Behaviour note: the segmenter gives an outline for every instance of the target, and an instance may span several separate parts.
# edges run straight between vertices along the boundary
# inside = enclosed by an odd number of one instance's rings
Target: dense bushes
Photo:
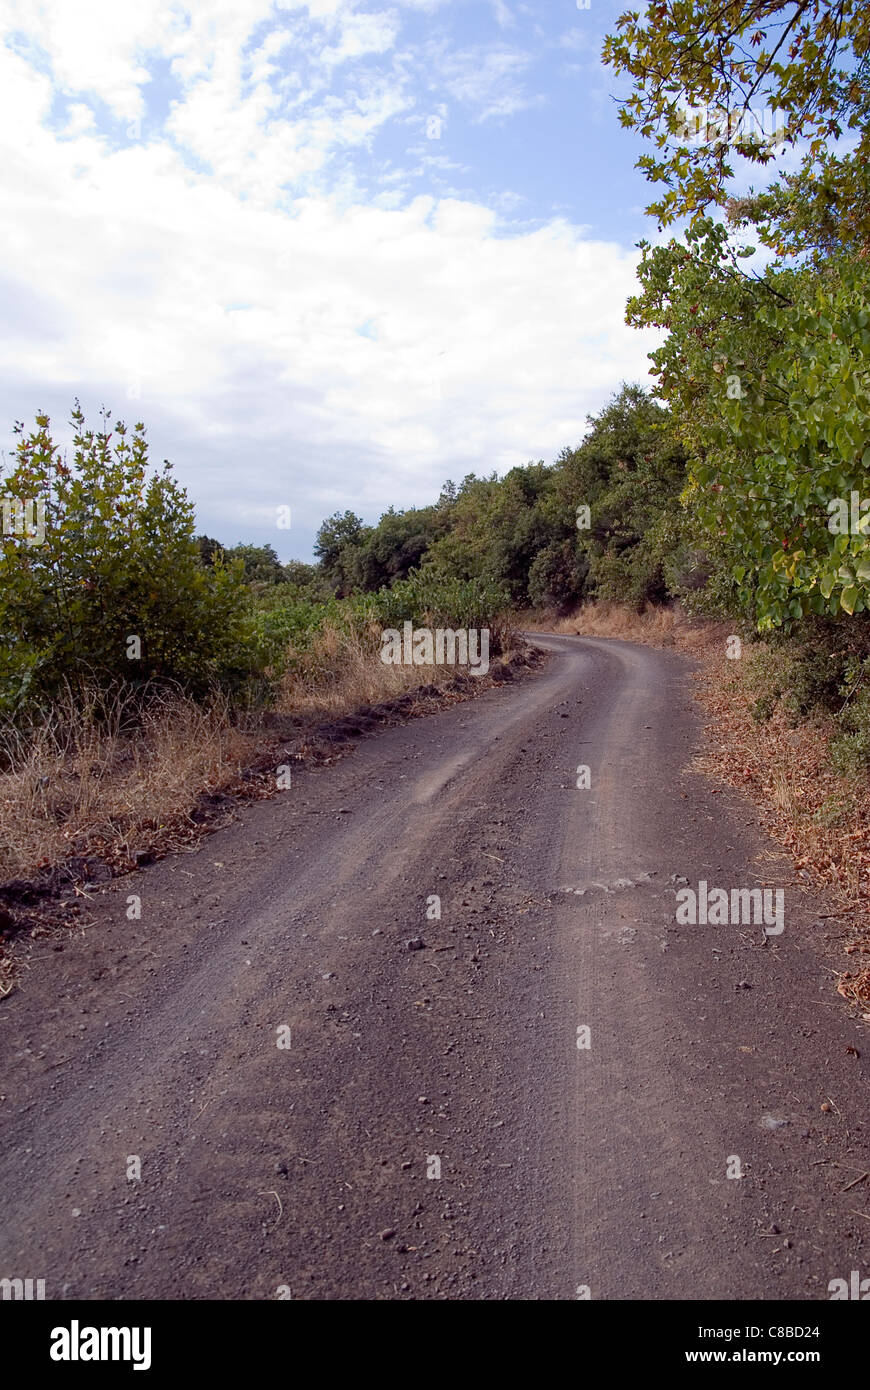
[[[839,771],[853,774],[865,771],[870,763],[870,621],[844,616],[836,620],[823,618],[807,621],[800,635],[770,635],[762,655],[754,654],[753,673],[757,696],[753,713],[758,720],[768,720],[780,706],[794,724],[817,713],[833,715],[838,732],[830,742],[832,761]]]
[[[583,593],[589,570],[589,559],[581,553],[576,540],[572,538],[551,541],[537,553],[529,568],[527,595],[530,602],[537,606],[554,607],[560,612],[569,610]]]
[[[316,602],[296,596],[275,595],[267,606],[260,606],[256,619],[257,641],[263,663],[274,675],[300,667],[325,628],[369,644],[374,653],[379,647],[383,628],[400,628],[406,620],[417,626],[453,628],[489,628],[493,633],[492,652],[497,652],[502,623],[498,616],[507,603],[506,592],[484,580],[462,580],[441,576],[429,571],[413,571],[409,577],[370,594],[357,592],[345,599]]]
[[[621,100],[620,121],[650,142],[638,161],[655,191],[648,210],[661,228],[680,221],[680,235],[641,242],[640,289],[627,306],[627,322],[664,333],[649,360],[689,463],[680,538],[663,567],[669,589],[686,589],[691,607],[731,618],[768,635],[779,662],[757,699],[757,714],[767,718],[780,701],[796,720],[823,709],[841,725],[833,753],[843,767],[864,764],[870,741],[870,699],[867,694],[870,604],[870,533],[866,481],[870,458],[870,107],[863,74],[870,48],[870,10],[827,0],[802,8],[777,0],[761,7],[747,0],[723,7],[712,0],[701,0],[678,13],[663,5],[621,15],[605,43],[604,60],[630,84]],[[760,191],[746,192],[744,167],[736,183],[733,155],[768,169]],[[779,113],[778,132],[765,132],[754,120],[764,107]],[[768,253],[759,261],[750,260],[760,246]]]
[[[512,469],[504,478],[467,476],[460,486],[448,482],[434,506],[403,512],[391,509],[372,527],[347,510],[324,521],[315,546],[318,564],[281,563],[272,546],[238,545],[228,550],[212,537],[194,535],[193,507],[169,468],[151,469],[143,424],[128,427],[103,412],[98,430],[89,429],[76,402],[72,458],[63,457],[44,414],[28,435],[19,424],[14,466],[4,481],[4,495],[44,505],[44,536],[3,535],[0,550],[0,713],[13,716],[49,705],[63,688],[146,689],[175,684],[197,698],[216,688],[243,702],[268,702],[283,674],[299,663],[325,625],[357,634],[411,622],[444,627],[491,628],[497,651],[500,611],[530,603],[567,608],[584,596],[619,598],[640,605],[669,593],[665,564],[678,518],[684,464],[664,412],[640,387],[625,387],[591,425],[586,440],[548,466],[542,462]]]
[[[351,512],[337,513],[322,524],[316,548],[322,576],[330,581],[334,594],[377,593],[390,586],[403,602],[417,603],[420,583],[439,588],[433,611],[457,604],[460,617],[470,591],[449,590],[453,583],[478,584],[496,601],[519,607],[543,604],[565,609],[585,598],[612,598],[636,604],[666,599],[673,590],[665,570],[680,517],[679,495],[685,484],[685,457],[665,410],[639,386],[624,386],[597,417],[588,417],[588,435],[576,449],[566,448],[552,466],[539,462],[511,469],[504,477],[468,475],[459,486],[448,481],[434,507],[398,512],[391,508],[375,527],[367,527]]]
[[[239,565],[203,564],[194,534],[193,507],[172,476],[168,463],[158,472],[149,471],[144,425],[137,424],[130,435],[122,422],[103,416],[100,430],[89,430],[77,402],[72,418],[75,431],[72,460],[65,462],[52,436],[48,416],[38,415],[35,429],[26,435],[21,424],[13,469],[4,480],[4,495],[44,506],[44,536],[0,535],[0,712],[11,714],[55,700],[62,687],[179,684],[197,696],[216,684],[236,691],[256,668],[257,657],[250,603]]]
[[[4,480],[4,496],[39,505],[40,526],[27,536],[5,526],[0,542],[0,716],[33,719],[65,693],[103,691],[107,705],[117,691],[149,693],[174,685],[198,700],[219,689],[239,704],[271,701],[282,676],[300,667],[326,629],[348,637],[362,650],[377,651],[380,629],[405,622],[446,627],[495,627],[493,650],[498,650],[497,613],[509,602],[509,588],[484,575],[457,575],[436,559],[419,568],[409,563],[425,555],[429,541],[447,533],[449,504],[430,509],[427,523],[391,510],[378,528],[364,528],[350,512],[332,518],[321,528],[318,565],[281,564],[271,546],[242,545],[226,550],[215,539],[194,534],[193,506],[165,463],[160,471],[150,468],[144,426],[127,427],[103,413],[99,430],[89,430],[76,402],[72,457],[67,461],[53,438],[49,418],[41,414],[29,435],[19,423],[14,466]],[[391,582],[351,584],[352,575]]]
[[[509,603],[506,590],[486,578],[465,580],[446,576],[425,568],[411,574],[409,578],[382,589],[372,598],[372,617],[384,627],[397,627],[407,620],[421,626],[479,629],[496,626],[497,614]]]

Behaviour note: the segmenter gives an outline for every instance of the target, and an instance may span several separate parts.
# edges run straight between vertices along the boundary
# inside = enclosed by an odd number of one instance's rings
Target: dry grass
[[[545,611],[537,613],[522,625],[529,630],[547,631],[567,635],[579,635],[621,639],[665,647],[677,645],[688,651],[709,644],[711,624],[692,619],[677,607],[669,608],[647,605],[642,612],[614,602],[598,600],[584,605],[569,616],[561,616]]]
[[[0,730],[0,999],[13,990],[22,960],[6,943],[17,936],[67,929],[80,919],[79,887],[57,899],[50,896],[64,883],[110,878],[199,839],[205,827],[227,823],[237,801],[275,795],[275,767],[289,757],[328,762],[337,756],[336,729],[342,717],[370,710],[370,721],[378,718],[377,705],[405,696],[400,718],[431,710],[434,702],[464,699],[489,685],[484,678],[461,690],[442,691],[458,674],[455,667],[408,667],[381,663],[377,634],[351,635],[327,628],[295,664],[295,674],[283,682],[276,704],[261,715],[235,720],[226,702],[217,699],[205,708],[180,694],[164,695],[135,713],[121,702],[98,718],[95,706],[68,698],[41,727],[25,736],[10,729]],[[49,899],[32,896],[33,891],[50,894]],[[287,745],[287,717],[293,732]]]
[[[281,683],[275,706],[277,712],[312,717],[340,716],[366,706],[389,700],[418,688],[427,681],[437,685],[452,678],[454,671],[451,667],[431,668],[386,664],[379,659],[381,627],[374,624],[365,634],[344,631],[327,624],[316,637],[311,650],[307,651]]]
[[[215,791],[238,775],[252,751],[252,736],[233,726],[225,704],[216,700],[206,709],[179,694],[161,696],[139,717],[135,731],[129,728],[129,710],[118,700],[105,720],[97,720],[93,709],[68,699],[27,739],[6,731],[6,770],[0,773],[0,883],[24,876],[83,852],[93,853],[110,842],[119,854],[133,859],[165,822],[187,813],[200,793]]]
[[[0,884],[34,875],[81,856],[93,856],[119,870],[131,866],[140,854],[194,837],[203,818],[191,815],[203,798],[229,792],[265,796],[274,788],[274,777],[256,786],[246,770],[262,768],[281,742],[254,716],[242,722],[233,719],[226,702],[217,699],[205,708],[181,694],[161,696],[134,719],[131,708],[118,701],[106,717],[97,718],[95,707],[67,698],[47,722],[26,738],[10,729],[0,736]],[[269,715],[289,715],[300,728],[300,738],[317,733],[318,721],[330,721],[422,689],[436,693],[453,680],[458,668],[386,665],[379,659],[380,627],[359,635],[326,626],[306,653],[297,655],[292,674],[284,680]]]
[[[721,650],[710,651],[699,675],[700,696],[713,721],[718,748],[704,760],[721,778],[744,789],[763,811],[767,828],[791,853],[801,877],[831,890],[832,909],[857,922],[865,917],[870,896],[870,790],[866,776],[847,777],[832,767],[828,746],[838,730],[832,718],[822,715],[797,722],[779,702],[768,719],[757,718],[756,705],[767,693],[769,666],[781,659],[760,642],[745,648],[742,661],[728,661]]]

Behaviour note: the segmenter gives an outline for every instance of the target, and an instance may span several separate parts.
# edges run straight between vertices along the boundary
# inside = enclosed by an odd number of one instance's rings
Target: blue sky
[[[373,523],[383,510],[433,501],[444,480],[556,456],[582,437],[586,414],[601,407],[623,380],[646,380],[651,339],[624,326],[624,303],[634,286],[635,242],[655,230],[642,212],[650,191],[634,165],[642,144],[617,124],[615,79],[599,63],[600,44],[622,8],[599,0],[521,4],[508,0],[419,0],[390,4],[327,0],[277,6],[266,0],[88,0],[1,0],[0,51],[3,361],[0,391],[0,437],[9,451],[12,422],[46,408],[64,439],[74,396],[93,419],[104,401],[119,416],[146,422],[155,463],[169,456],[196,505],[199,528],[227,543],[270,541],[282,558],[310,558],[313,534],[324,516],[349,507]],[[278,508],[290,506],[292,527],[277,527]]]

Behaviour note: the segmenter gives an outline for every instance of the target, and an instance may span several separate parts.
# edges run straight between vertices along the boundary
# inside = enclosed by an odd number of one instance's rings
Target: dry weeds
[[[67,700],[28,738],[6,731],[7,768],[0,773],[0,883],[31,874],[109,838],[116,841],[133,857],[156,826],[190,809],[198,794],[214,792],[242,770],[252,746],[252,736],[232,724],[225,702],[216,700],[205,709],[180,694],[163,694],[139,717],[135,732],[129,728],[130,710],[118,699],[106,720],[97,720],[93,708]]]
[[[217,697],[205,707],[179,693],[163,693],[142,710],[120,700],[98,716],[97,703],[66,698],[39,728],[25,735],[10,728],[0,731],[0,940],[17,925],[4,901],[20,919],[16,903],[30,904],[28,885],[35,881],[40,892],[55,891],[58,874],[66,882],[104,878],[146,862],[200,836],[204,825],[214,826],[232,817],[232,801],[274,794],[276,764],[289,758],[329,761],[343,738],[342,717],[360,716],[355,734],[382,718],[406,718],[482,691],[492,682],[483,677],[452,689],[458,668],[386,665],[378,659],[379,629],[359,635],[327,627],[305,653],[298,653],[272,707],[258,716],[235,717],[226,701]],[[515,653],[503,650],[501,662]]]
[[[311,648],[282,680],[275,704],[275,712],[309,717],[336,717],[411,692],[426,682],[436,685],[445,683],[455,674],[452,667],[421,668],[412,666],[384,664],[378,657],[380,627],[373,626],[370,632],[362,635],[328,625],[317,635]]]

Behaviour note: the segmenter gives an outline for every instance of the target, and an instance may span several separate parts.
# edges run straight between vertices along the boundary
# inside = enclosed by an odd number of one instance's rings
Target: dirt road
[[[541,675],[369,738],[337,765],[293,774],[293,786],[187,852],[113,884],[94,902],[95,923],[82,938],[38,943],[21,987],[0,1009],[2,1115],[0,1277],[45,1278],[47,1298],[574,1299],[587,1288],[592,1298],[827,1298],[829,1280],[870,1271],[866,1025],[851,1021],[832,987],[824,903],[800,893],[784,860],[768,857],[749,805],[688,769],[700,736],[685,658],[621,643],[542,636],[550,657]],[[762,925],[679,925],[674,918],[679,884],[785,888],[784,932],[766,937]],[[588,766],[590,787],[578,787],[578,766]]]

